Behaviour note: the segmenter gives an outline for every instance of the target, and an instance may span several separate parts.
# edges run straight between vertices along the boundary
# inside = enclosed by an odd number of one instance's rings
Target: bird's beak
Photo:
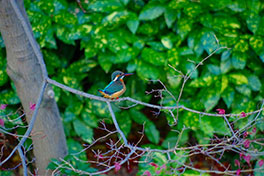
[[[133,73],[125,73],[121,76],[128,76],[133,75]]]

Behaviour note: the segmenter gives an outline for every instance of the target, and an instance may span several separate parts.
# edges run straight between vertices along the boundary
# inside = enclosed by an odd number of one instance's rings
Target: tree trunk
[[[40,91],[41,85],[44,80],[43,73],[47,71],[41,67],[36,55],[28,38],[20,20],[19,19],[12,6],[10,0],[0,0],[0,30],[5,43],[7,56],[7,72],[14,83],[19,97],[26,114],[28,123],[30,122],[32,114],[32,110],[30,110],[30,103],[36,103]],[[34,149],[33,149],[36,160],[36,164],[38,172],[37,175],[51,175],[51,171],[47,171],[46,168],[51,158],[55,158],[64,157],[67,153],[67,149],[65,136],[57,105],[52,94],[52,90],[51,86],[48,86],[45,92],[31,136],[32,137]],[[16,3],[27,25],[31,28],[29,21],[24,8],[23,0],[15,0]],[[38,43],[34,40],[34,44],[39,51]],[[32,31],[30,30],[31,35],[33,35]]]

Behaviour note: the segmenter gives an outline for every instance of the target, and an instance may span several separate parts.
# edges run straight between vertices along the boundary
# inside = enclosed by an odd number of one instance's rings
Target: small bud
[[[260,168],[261,167],[262,167],[264,163],[264,160],[260,160],[258,163]]]
[[[144,172],[143,175],[143,176],[147,175],[145,176],[151,176],[150,170],[149,172],[148,170]]]
[[[223,109],[216,109],[217,112],[218,110],[218,114],[225,114],[225,110]]]
[[[50,99],[54,98],[55,94],[53,90],[48,90],[47,95]]]
[[[245,112],[241,112],[241,117],[246,117],[247,116]]]
[[[1,104],[0,106],[0,110],[4,110],[7,106],[7,104]]]
[[[116,162],[114,166],[115,166],[115,172],[119,171],[121,169],[121,165],[120,164]]]
[[[156,168],[159,166],[155,163],[151,162],[150,164],[149,162],[149,165],[154,166]]]
[[[4,127],[4,120],[2,119],[0,119],[0,126]]]

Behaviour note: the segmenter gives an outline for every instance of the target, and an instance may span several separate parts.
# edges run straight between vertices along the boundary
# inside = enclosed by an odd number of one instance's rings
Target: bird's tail
[[[105,98],[106,94],[102,89],[98,89],[98,90]]]
[[[109,94],[108,96],[102,89],[98,89],[98,90],[102,95],[104,98],[109,98]]]

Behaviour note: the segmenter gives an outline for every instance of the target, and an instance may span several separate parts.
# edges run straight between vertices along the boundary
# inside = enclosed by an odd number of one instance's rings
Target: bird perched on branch
[[[113,99],[117,99],[126,91],[126,87],[124,83],[123,78],[126,76],[132,75],[134,73],[124,73],[120,71],[116,71],[112,73],[111,78],[112,80],[103,90],[99,89],[98,91],[106,98]]]

